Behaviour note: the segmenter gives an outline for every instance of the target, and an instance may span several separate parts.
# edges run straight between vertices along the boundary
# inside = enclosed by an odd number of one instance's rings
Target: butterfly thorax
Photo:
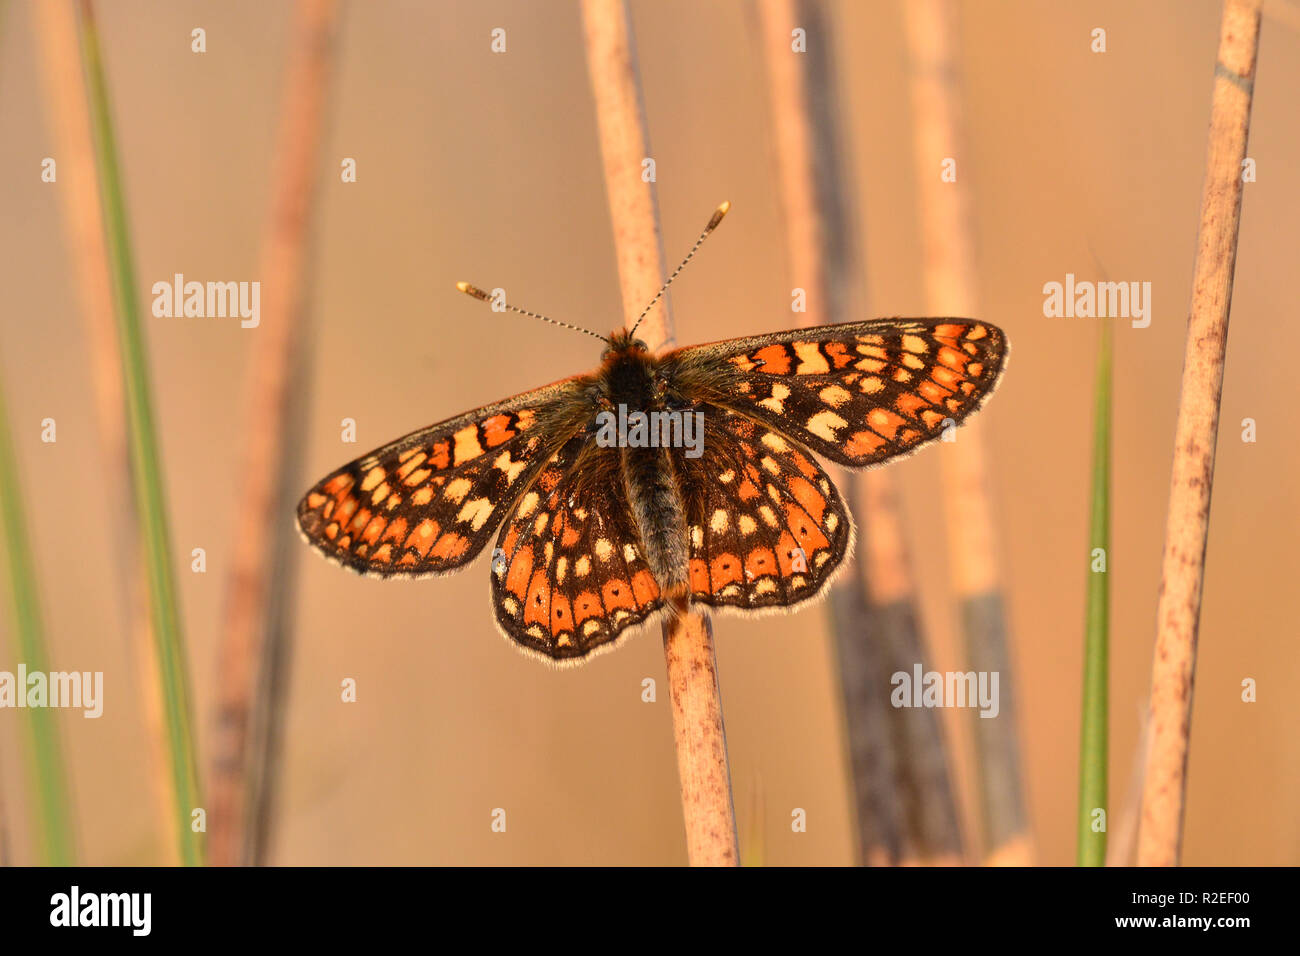
[[[687,593],[689,541],[678,474],[670,447],[619,442],[618,455],[623,488],[635,520],[644,557],[664,593],[684,604]],[[668,412],[675,403],[656,359],[643,344],[624,332],[613,335],[599,378],[603,409],[624,421],[636,413]]]

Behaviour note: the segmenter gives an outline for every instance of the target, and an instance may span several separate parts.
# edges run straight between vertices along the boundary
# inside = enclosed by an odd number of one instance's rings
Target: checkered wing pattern
[[[779,431],[838,464],[856,468],[868,467],[910,452],[959,424],[981,405],[996,385],[1008,352],[1003,332],[991,325],[968,319],[939,319],[889,319],[801,329],[684,348],[664,356],[664,363],[685,394],[731,409]]]
[[[491,594],[497,624],[520,647],[559,662],[581,660],[666,606],[664,580],[687,589],[692,603],[754,612],[795,606],[822,594],[853,545],[852,519],[836,489],[812,452],[847,467],[869,467],[911,452],[961,423],[991,394],[1005,365],[1008,343],[999,328],[972,319],[892,319],[801,329],[679,349],[657,358],[621,351],[599,370],[482,408],[402,438],[332,473],[309,491],[298,505],[297,520],[304,537],[325,556],[357,571],[384,577],[440,574],[465,565],[499,532],[491,563]],[[704,444],[670,448],[653,495],[633,481],[620,448],[599,445],[595,420],[639,374],[652,384],[655,405],[704,418]],[[660,579],[645,557],[641,534],[652,544],[668,541],[666,552],[652,551]]]
[[[712,606],[757,609],[794,606],[820,595],[853,543],[852,519],[831,480],[817,462],[792,440],[772,429],[726,409],[706,407],[704,455],[693,460],[682,454],[675,460],[683,489],[690,534],[690,579],[691,601]]]
[[[512,505],[567,436],[556,435],[554,411],[572,394],[573,382],[560,382],[465,414],[404,437],[336,470],[306,493],[297,506],[297,523],[305,539],[326,557],[358,572],[384,577],[417,577],[451,572],[473,559],[484,547]]]
[[[660,587],[645,561],[619,469],[619,449],[600,447],[585,436],[574,438],[547,463],[500,532],[492,563],[492,598],[498,624],[507,635],[527,649],[559,661],[583,658],[596,648],[615,640],[620,632],[640,622],[662,606]]]

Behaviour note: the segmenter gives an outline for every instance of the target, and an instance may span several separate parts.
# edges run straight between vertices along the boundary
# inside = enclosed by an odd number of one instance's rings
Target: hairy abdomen
[[[688,582],[688,533],[678,483],[669,452],[666,448],[625,448],[621,449],[622,472],[628,497],[645,551],[645,559],[670,604],[684,606],[689,593]]]

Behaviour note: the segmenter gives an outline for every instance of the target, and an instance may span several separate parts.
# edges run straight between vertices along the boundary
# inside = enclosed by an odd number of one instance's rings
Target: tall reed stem
[[[1208,150],[1172,470],[1150,700],[1150,748],[1147,761],[1138,849],[1139,866],[1168,866],[1180,863],[1195,661],[1219,413],[1243,189],[1242,166],[1246,153],[1260,26],[1260,0],[1228,0],[1224,5],[1212,100]]]
[[[82,52],[96,146],[96,159],[113,282],[113,297],[122,357],[134,491],[141,532],[171,769],[175,833],[185,865],[200,865],[204,858],[203,834],[192,829],[192,813],[202,807],[191,713],[189,681],[174,579],[159,452],[156,438],[144,338],[138,321],[141,316],[120,170],[93,8],[89,0],[82,0]]]
[[[149,777],[156,815],[165,815],[171,797],[164,724],[154,638],[151,631],[146,578],[139,537],[140,526],[132,490],[121,355],[114,318],[112,282],[96,167],[96,157],[83,72],[76,10],[70,3],[52,2],[33,5],[34,27],[39,43],[48,106],[46,110],[58,154],[59,192],[69,255],[75,267],[76,286],[91,366],[91,379],[95,392],[95,413],[103,463],[97,485],[108,514],[114,550],[111,571],[119,598],[121,619],[134,669],[138,672],[146,729],[148,759],[141,775]],[[179,857],[173,853],[161,861],[173,865]]]
[[[1106,858],[1110,808],[1108,798],[1109,640],[1110,511],[1112,354],[1110,322],[1102,319],[1095,397],[1094,448],[1085,625],[1085,659],[1079,766],[1079,800],[1077,830],[1077,861],[1080,866],[1103,866]],[[1099,819],[1106,825],[1097,829],[1094,814],[1100,809],[1107,815]]]
[[[248,442],[245,449],[223,629],[219,651],[218,712],[211,767],[212,821],[210,848],[214,866],[264,862],[275,777],[273,755],[285,682],[282,666],[288,655],[283,596],[289,582],[287,550],[297,536],[291,532],[292,488],[305,385],[299,360],[308,303],[309,231],[323,136],[338,14],[335,0],[299,0],[292,30],[276,149],[271,209],[262,252],[260,273],[267,289],[246,412]]]
[[[26,529],[25,512],[3,390],[0,382],[0,532],[3,542],[3,557],[8,579],[9,604],[12,614],[13,651],[16,662],[32,673],[49,673],[48,656],[42,623],[33,557]],[[58,710],[43,706],[25,708],[25,723],[29,737],[27,753],[33,787],[32,802],[36,818],[35,832],[39,861],[46,866],[74,865],[74,837],[71,801],[57,723]],[[16,693],[27,694],[27,687],[19,686]]]
[[[592,84],[625,313],[629,326],[667,278],[652,184],[642,180],[642,160],[651,156],[643,102],[628,11],[623,0],[584,0],[582,7],[588,65]],[[712,633],[707,618],[690,612],[664,625],[664,643],[686,830],[688,858],[691,865],[737,865],[740,860]],[[654,348],[673,341],[674,330],[667,294],[643,322],[639,335]]]

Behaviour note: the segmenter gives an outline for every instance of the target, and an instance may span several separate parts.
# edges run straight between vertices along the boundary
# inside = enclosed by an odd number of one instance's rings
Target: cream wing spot
[[[449,500],[454,502],[459,503],[463,500],[470,490],[472,486],[469,480],[462,477],[448,482],[443,491],[444,497]]]
[[[796,374],[804,375],[809,374],[824,374],[830,371],[829,365],[815,342],[794,342],[794,349],[799,360],[799,364],[796,370]]]
[[[461,522],[470,522],[475,531],[480,530],[493,513],[493,504],[487,497],[472,499],[464,504],[457,516],[457,520]]]
[[[476,425],[470,425],[455,433],[453,437],[454,443],[453,462],[460,463],[482,455],[483,450],[478,438],[478,429]]]
[[[512,485],[526,466],[526,462],[514,462],[508,449],[496,458],[493,466],[505,474],[507,486]]]
[[[386,477],[386,470],[380,466],[376,466],[371,468],[364,477],[361,486],[362,492],[370,492],[380,484]]]
[[[838,440],[837,430],[845,427],[847,423],[845,419],[831,411],[827,410],[818,413],[809,419],[806,426],[809,431],[825,440],[833,442]]]
[[[818,394],[819,398],[826,404],[834,408],[838,408],[847,402],[851,397],[851,392],[838,385],[833,385],[823,388]]]
[[[413,472],[405,478],[405,484],[410,487],[414,487],[419,485],[425,481],[432,473],[432,469],[420,469]]]
[[[784,414],[784,400],[790,396],[790,389],[782,383],[774,383],[771,388],[771,396],[760,401],[759,404],[779,414]]]
[[[418,449],[411,449],[399,455],[399,459],[402,463],[396,473],[399,479],[405,479],[426,460],[427,456],[424,452]]]

